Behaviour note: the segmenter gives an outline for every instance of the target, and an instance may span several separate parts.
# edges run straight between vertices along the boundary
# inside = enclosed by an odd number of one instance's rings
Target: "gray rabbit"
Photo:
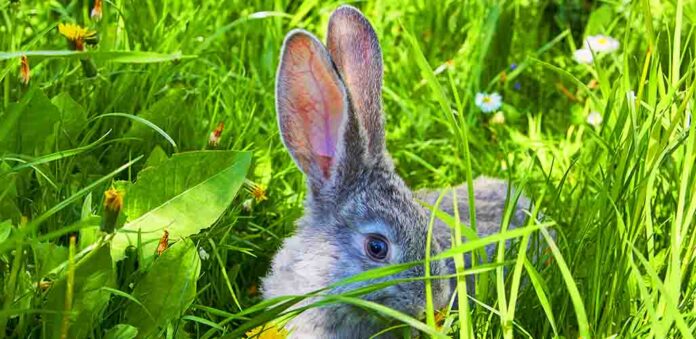
[[[286,240],[274,259],[271,272],[263,281],[263,293],[265,298],[309,293],[356,274],[386,265],[424,260],[429,213],[416,199],[433,203],[440,192],[427,190],[413,194],[396,173],[385,147],[384,119],[382,113],[382,53],[374,29],[360,11],[350,6],[341,6],[330,17],[326,48],[314,35],[302,30],[292,30],[285,39],[276,81],[276,108],[282,140],[307,179],[308,189],[304,216],[299,220],[296,234]],[[384,328],[384,323],[374,314],[352,305],[333,304],[329,306],[308,309],[285,325],[295,338],[367,338]],[[508,189],[506,182],[487,178],[477,178],[474,183],[479,234],[484,236],[498,231]],[[413,316],[422,316],[425,303],[425,283],[421,280],[396,284],[362,296],[366,300],[381,304]],[[335,288],[328,293],[338,293],[392,279],[423,277],[424,265],[418,265],[390,277],[371,280]],[[453,292],[449,281],[440,278],[432,283],[435,308],[445,307]],[[435,226],[432,253],[438,253],[450,246],[449,227],[438,221]],[[461,220],[468,224],[468,204],[466,187],[457,187]],[[431,264],[432,276],[452,274],[452,266],[443,260]],[[518,202],[514,223],[518,224],[525,218],[522,209],[529,203],[522,197]],[[447,197],[440,208],[452,215],[452,200]],[[306,300],[302,306],[317,300]]]

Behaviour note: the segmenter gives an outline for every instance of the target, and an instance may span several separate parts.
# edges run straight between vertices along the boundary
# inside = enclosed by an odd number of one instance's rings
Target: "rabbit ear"
[[[353,7],[345,5],[335,10],[329,21],[327,44],[329,52],[347,88],[355,114],[367,137],[368,154],[374,157],[383,155],[385,147],[384,122],[382,112],[382,86],[383,66],[381,49],[374,29],[360,11]]]
[[[296,29],[286,36],[276,79],[276,109],[282,138],[298,166],[307,176],[313,187],[321,186],[330,178],[339,153],[338,149],[342,131],[341,127],[346,119],[348,111],[347,96],[345,89],[324,46],[312,34]]]

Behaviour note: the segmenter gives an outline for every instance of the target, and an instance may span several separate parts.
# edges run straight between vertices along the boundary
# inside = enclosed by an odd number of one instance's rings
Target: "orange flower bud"
[[[220,122],[216,128],[211,132],[209,139],[209,146],[213,147],[217,147],[218,146],[220,141],[221,135],[224,129],[224,122]]]
[[[21,59],[21,72],[22,82],[24,85],[28,85],[31,76],[30,71],[30,69],[27,56],[22,54]]]
[[[99,22],[102,18],[102,0],[95,0],[94,5],[90,14],[91,19]]]
[[[157,249],[157,255],[159,256],[168,248],[169,236],[169,232],[165,229],[163,234],[159,242]]]
[[[104,193],[105,197],[104,199],[102,223],[100,228],[104,232],[112,234],[117,224],[118,218],[123,206],[123,193],[119,191],[114,188],[111,188]]]

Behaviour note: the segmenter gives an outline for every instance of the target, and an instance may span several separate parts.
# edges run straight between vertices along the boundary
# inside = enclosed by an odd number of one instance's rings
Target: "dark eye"
[[[377,234],[368,234],[365,241],[365,251],[368,256],[372,259],[376,261],[383,261],[387,256],[389,252],[389,247],[388,242],[384,236]]]

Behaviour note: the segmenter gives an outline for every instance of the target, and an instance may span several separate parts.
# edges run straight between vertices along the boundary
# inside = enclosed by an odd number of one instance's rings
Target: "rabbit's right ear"
[[[296,30],[289,33],[285,39],[276,81],[276,111],[283,141],[300,169],[306,174],[312,187],[316,188],[320,187],[331,178],[334,167],[338,161],[339,147],[343,125],[348,113],[347,93],[324,46],[311,34],[301,30]]]

